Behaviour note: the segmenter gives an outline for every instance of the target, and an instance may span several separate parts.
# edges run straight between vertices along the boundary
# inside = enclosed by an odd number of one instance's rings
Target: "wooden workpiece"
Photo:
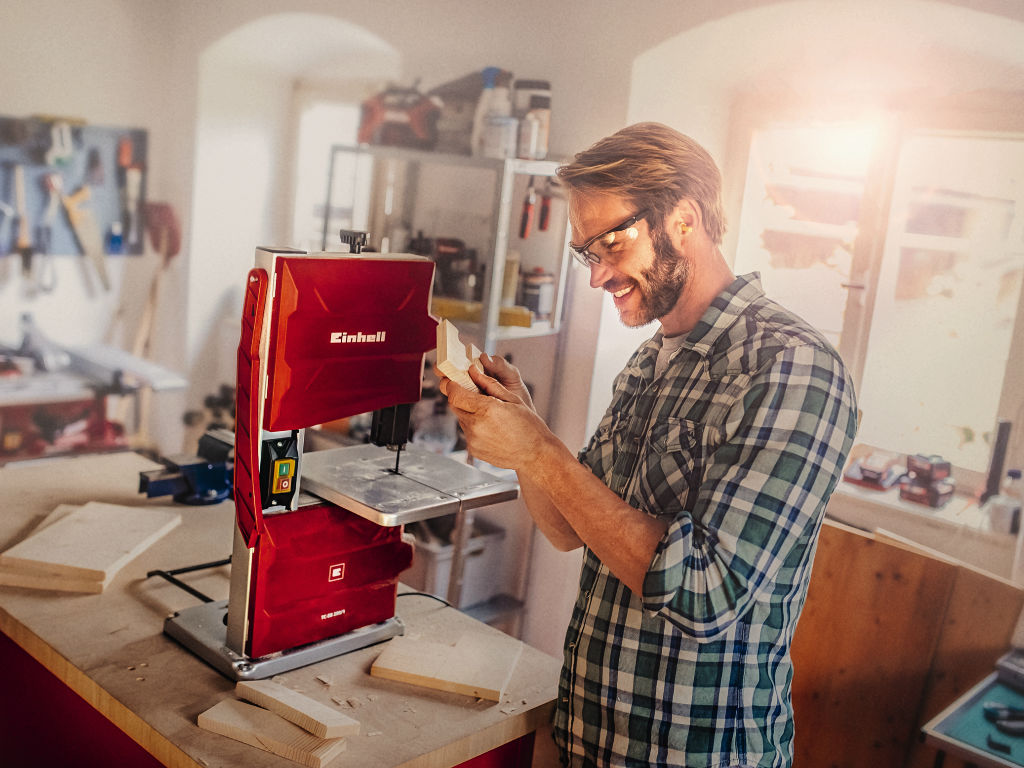
[[[98,594],[107,586],[105,580],[85,578],[75,578],[54,574],[26,571],[0,564],[0,585]],[[33,535],[79,508],[73,505],[61,504],[45,517],[32,534]]]
[[[301,693],[271,680],[257,680],[253,681],[240,681],[236,687],[236,695],[259,706],[272,711],[320,738],[333,738],[345,736],[358,735],[360,731],[359,722],[334,708],[323,704]]]
[[[440,643],[413,637],[395,637],[387,643],[371,668],[371,674],[375,676],[444,691],[500,702],[522,652],[523,643],[512,638],[505,638],[500,641],[479,633],[466,633],[453,644]]]
[[[314,735],[272,711],[238,700],[224,699],[198,716],[197,724],[205,730],[237,740],[313,768],[322,768],[345,749],[345,741],[341,738],[326,739]]]
[[[37,531],[0,554],[0,567],[106,583],[128,562],[135,558],[181,522],[181,517],[175,510],[138,506],[115,505],[99,502],[89,502],[51,523],[49,518]]]
[[[472,344],[465,344],[460,338],[458,330],[448,319],[442,319],[437,326],[437,339],[436,364],[438,369],[450,379],[471,392],[479,392],[478,388],[468,374],[470,367],[474,367],[482,373],[483,367],[479,360],[480,356],[480,350]]]
[[[235,685],[161,632],[166,615],[197,604],[197,599],[162,579],[145,577],[148,570],[174,568],[222,559],[230,553],[234,520],[232,504],[199,507],[177,506],[183,522],[122,568],[102,594],[69,594],[0,586],[0,630],[165,765],[198,768],[233,766],[291,768],[296,763],[198,727],[198,716],[225,699],[236,700]],[[373,677],[368,672],[382,649],[374,646],[272,678],[277,682],[360,722],[360,734],[345,737],[346,749],[331,765],[418,768],[443,768],[456,765],[536,730],[549,721],[557,686],[560,661],[525,645],[501,702],[496,703]],[[90,501],[133,506],[167,506],[167,499],[148,501],[138,494],[138,472],[157,467],[136,454],[122,453],[0,467],[0,487],[16,501],[0,517],[0,551],[26,538],[60,504],[82,505]],[[414,595],[398,598],[397,613],[406,625],[406,635],[452,645],[466,633],[483,633],[501,644],[508,636],[430,598]],[[224,566],[182,577],[188,583],[216,600],[228,597],[229,569]],[[25,734],[36,746],[38,735]]]

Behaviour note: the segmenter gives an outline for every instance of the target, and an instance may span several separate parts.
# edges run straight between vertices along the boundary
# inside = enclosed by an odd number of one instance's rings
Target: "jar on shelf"
[[[524,306],[530,309],[539,320],[549,320],[553,311],[554,301],[555,278],[553,274],[545,271],[542,267],[538,267],[523,275],[522,297]]]

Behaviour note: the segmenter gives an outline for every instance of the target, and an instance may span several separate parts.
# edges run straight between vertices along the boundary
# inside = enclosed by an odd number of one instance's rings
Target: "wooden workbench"
[[[230,502],[210,507],[173,506],[184,522],[123,569],[101,595],[83,595],[0,587],[0,630],[165,766],[293,766],[297,764],[196,727],[196,716],[232,693],[235,685],[161,633],[165,616],[195,604],[197,599],[160,578],[145,579],[147,570],[173,568],[222,559],[230,553],[234,509]],[[549,720],[556,689],[559,660],[526,646],[500,704],[369,677],[369,667],[381,649],[371,647],[274,678],[360,720],[362,729],[332,766],[432,768],[457,765],[529,734]],[[137,492],[138,473],[155,465],[134,453],[121,453],[0,467],[0,489],[6,502],[0,517],[0,551],[23,539],[57,504],[81,504],[94,500],[118,504],[167,506],[168,500],[147,500]],[[412,595],[398,598],[397,609],[408,635],[452,643],[465,631],[501,633],[429,598]],[[215,600],[228,596],[228,568],[223,567],[182,578]],[[38,744],[45,754],[46,734],[24,734]]]

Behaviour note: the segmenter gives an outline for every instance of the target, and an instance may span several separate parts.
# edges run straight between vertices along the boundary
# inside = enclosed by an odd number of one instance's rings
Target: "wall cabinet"
[[[515,159],[498,160],[389,147],[337,145],[331,148],[327,190],[323,213],[322,250],[331,250],[338,242],[338,229],[366,230],[369,234],[369,247],[380,252],[414,252],[430,255],[438,265],[434,289],[433,314],[451,319],[466,336],[473,337],[487,354],[496,354],[498,341],[552,335],[561,329],[569,255],[567,205],[555,178],[556,162]]]

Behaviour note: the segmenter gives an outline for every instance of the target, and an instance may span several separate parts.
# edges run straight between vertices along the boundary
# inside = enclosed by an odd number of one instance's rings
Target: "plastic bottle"
[[[550,320],[554,302],[554,275],[544,271],[543,267],[537,267],[532,271],[524,274],[522,280],[523,303],[535,314],[538,320]]]
[[[1024,500],[1024,482],[1021,469],[1009,469],[1007,473],[999,493],[989,498],[982,507],[988,512],[990,525],[994,528],[1010,531],[1017,536],[1010,580],[1019,585],[1024,585],[1024,526],[1021,525],[1022,507]]]
[[[1024,499],[1024,482],[1020,468],[1008,470],[998,493],[990,497],[983,505],[983,511],[989,522],[989,527],[993,530],[1008,533],[1018,534],[1020,529],[1020,522],[1022,503]]]
[[[550,82],[545,80],[530,80],[520,79],[515,81],[513,85],[514,93],[514,116],[521,118],[530,110],[533,97],[538,96],[546,97],[548,101],[548,107],[550,107],[551,89]]]
[[[543,159],[547,156],[550,125],[550,97],[532,96],[530,108],[521,119],[518,139],[517,156],[526,159]]]
[[[509,73],[499,72],[495,78],[484,119],[484,126],[481,138],[481,154],[491,158],[505,159],[516,155],[517,132],[518,120],[512,114],[512,101],[508,82],[510,78]]]
[[[471,134],[471,151],[474,156],[480,156],[484,153],[482,141],[487,119],[490,112],[497,77],[501,70],[496,67],[487,67],[482,70],[483,87],[475,108]]]

